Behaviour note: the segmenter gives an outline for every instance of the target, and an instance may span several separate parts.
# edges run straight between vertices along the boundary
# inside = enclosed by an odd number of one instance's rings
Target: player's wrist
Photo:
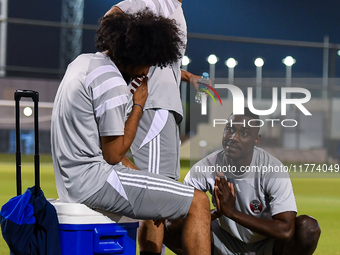
[[[235,209],[235,207],[231,208],[228,208],[228,210],[224,212],[223,211],[223,215],[224,215],[229,218],[232,219],[234,218],[238,211]]]
[[[215,209],[217,208],[211,210],[211,221],[216,220],[214,219],[220,218],[223,214],[217,211],[219,210]]]
[[[142,105],[138,103],[134,103],[133,106],[134,109],[136,107],[141,109],[143,113],[144,109],[144,105],[143,107]]]

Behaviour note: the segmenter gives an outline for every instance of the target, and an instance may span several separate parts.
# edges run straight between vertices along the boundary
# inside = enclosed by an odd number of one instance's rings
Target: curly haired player
[[[147,86],[149,69],[151,65],[165,66],[179,59],[182,45],[178,29],[172,20],[153,15],[148,9],[134,14],[115,14],[104,17],[97,33],[97,48],[101,51],[93,54],[83,54],[76,58],[68,67],[56,95],[52,116],[51,137],[53,161],[58,194],[61,201],[83,203],[93,208],[101,209],[139,219],[184,219],[185,233],[182,240],[187,254],[210,254],[210,224],[209,201],[204,193],[166,177],[145,171],[139,171],[129,167],[135,167],[125,156],[135,136],[137,128],[148,94]],[[134,91],[132,111],[127,116],[127,106],[129,95],[127,84],[136,77],[141,78],[141,85]],[[148,51],[152,48],[152,54]]]

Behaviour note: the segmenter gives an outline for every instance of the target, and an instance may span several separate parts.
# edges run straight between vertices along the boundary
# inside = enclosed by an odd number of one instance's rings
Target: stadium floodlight
[[[205,140],[201,140],[199,143],[199,146],[202,147],[206,147],[207,146],[207,142]]]
[[[296,61],[292,56],[288,56],[286,57],[281,61],[288,67],[289,65],[290,67],[296,63]]]
[[[233,58],[229,58],[229,59],[225,61],[226,66],[229,68],[233,68],[239,63]]]
[[[262,67],[264,64],[264,60],[261,58],[256,58],[254,62],[255,66],[258,67]]]
[[[25,107],[23,111],[24,115],[28,117],[32,115],[33,111],[31,107]]]
[[[213,65],[217,63],[218,61],[218,59],[216,55],[212,54],[208,56],[207,60],[210,65]]]
[[[187,66],[191,61],[189,57],[185,55],[186,56],[183,56],[182,62],[182,66]]]

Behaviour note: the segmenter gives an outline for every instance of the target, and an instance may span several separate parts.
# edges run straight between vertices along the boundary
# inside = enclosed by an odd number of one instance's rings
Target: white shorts
[[[163,176],[145,171],[141,171],[128,168],[122,165],[116,165],[102,188],[97,192],[82,203],[94,209],[99,209],[123,215],[131,218],[138,219],[152,220],[161,219],[181,219],[185,218],[190,208],[194,193],[194,188],[184,185],[184,184]]]

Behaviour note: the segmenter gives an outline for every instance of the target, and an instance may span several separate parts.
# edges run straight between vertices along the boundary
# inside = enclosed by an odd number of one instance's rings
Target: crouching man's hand
[[[214,193],[216,201],[216,207],[218,214],[222,214],[230,218],[233,213],[236,209],[235,208],[235,193],[233,184],[229,182],[224,178],[216,177],[215,182]]]

